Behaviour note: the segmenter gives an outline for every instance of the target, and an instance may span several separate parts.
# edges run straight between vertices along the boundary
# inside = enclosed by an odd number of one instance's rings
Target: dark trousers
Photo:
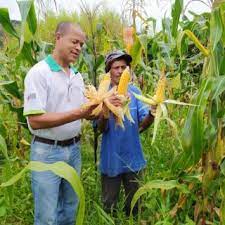
[[[117,203],[120,191],[121,183],[123,184],[125,191],[126,198],[125,203],[125,209],[126,215],[130,215],[130,207],[132,199],[135,193],[138,189],[139,188],[138,179],[140,179],[140,173],[130,172],[128,173],[124,173],[119,175],[115,177],[110,177],[106,175],[102,174],[101,178],[102,188],[102,198],[104,209],[105,211],[109,213],[115,210],[116,204]],[[138,204],[136,204],[133,209],[132,213],[135,215],[138,213]]]

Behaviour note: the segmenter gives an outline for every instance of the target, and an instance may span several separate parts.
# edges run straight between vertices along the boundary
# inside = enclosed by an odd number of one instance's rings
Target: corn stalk
[[[210,37],[208,41],[208,46],[204,47],[196,37],[188,30],[184,32],[202,53],[205,57],[199,90],[194,97],[193,103],[200,106],[195,108],[191,108],[188,114],[182,134],[182,140],[184,151],[175,162],[173,168],[180,169],[192,169],[201,165],[201,169],[203,174],[202,187],[202,195],[201,210],[199,213],[199,221],[202,224],[206,224],[206,217],[207,213],[211,213],[209,209],[210,204],[213,204],[213,197],[210,198],[213,192],[210,188],[215,180],[220,175],[219,166],[225,157],[224,136],[224,127],[225,123],[224,110],[225,103],[224,99],[225,83],[225,71],[224,69],[225,59],[223,50],[225,46],[225,21],[224,17],[225,11],[225,4],[215,1],[212,9],[209,28],[210,32]],[[225,221],[221,216],[221,221],[224,225]]]

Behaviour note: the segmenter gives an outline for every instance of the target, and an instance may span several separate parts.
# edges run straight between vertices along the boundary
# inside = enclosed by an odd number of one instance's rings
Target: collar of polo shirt
[[[56,72],[63,71],[63,68],[56,62],[52,56],[53,55],[48,55],[45,59],[46,62],[49,66],[52,71]],[[77,75],[78,71],[75,67],[71,66],[70,67],[73,71],[75,75],[76,73]]]

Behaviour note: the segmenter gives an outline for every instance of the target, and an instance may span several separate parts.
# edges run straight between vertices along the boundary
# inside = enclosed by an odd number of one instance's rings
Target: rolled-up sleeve
[[[24,86],[25,84],[24,101],[24,113],[23,111],[24,116],[39,114],[42,114],[46,112],[47,92],[47,82],[43,75],[39,72],[34,70],[30,70],[26,76]]]

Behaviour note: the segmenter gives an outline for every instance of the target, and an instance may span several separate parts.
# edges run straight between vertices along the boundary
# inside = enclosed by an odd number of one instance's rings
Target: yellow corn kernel
[[[164,70],[163,70],[159,80],[157,86],[155,97],[155,101],[158,103],[162,103],[164,101],[165,97],[165,92],[166,82],[166,78]]]
[[[118,94],[122,95],[126,95],[128,88],[128,86],[130,79],[129,67],[127,67],[123,72],[120,78],[119,84],[117,90]]]

